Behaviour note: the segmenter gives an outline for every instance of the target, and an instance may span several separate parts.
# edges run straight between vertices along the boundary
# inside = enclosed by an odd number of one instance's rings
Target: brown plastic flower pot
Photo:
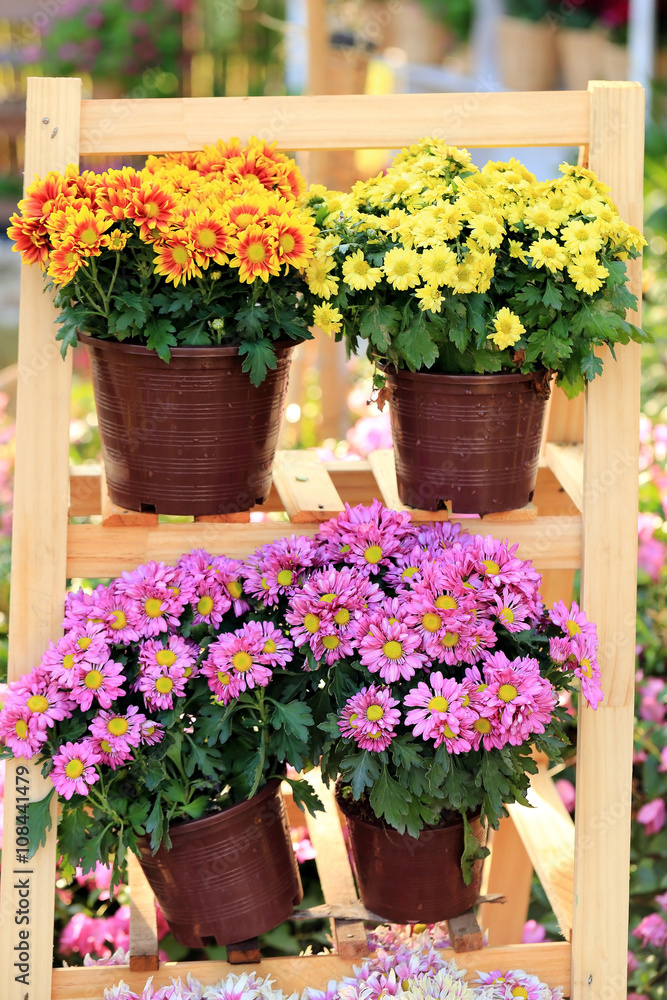
[[[478,899],[483,860],[474,861],[471,885],[466,885],[461,874],[460,863],[464,846],[463,820],[429,830],[423,830],[417,838],[358,818],[342,798],[339,803],[347,821],[356,880],[361,900],[369,911],[391,922],[402,924],[411,923],[432,923],[457,916],[467,911]],[[484,845],[485,833],[478,817],[470,820],[476,839]]]
[[[523,507],[533,499],[546,404],[549,394],[548,377],[521,373],[477,375],[422,373],[387,368],[385,372],[390,392],[390,414],[399,497],[404,504],[424,510],[442,510],[451,500],[453,512],[484,514]]]
[[[169,364],[146,347],[78,335],[88,350],[108,489],[112,502],[128,509],[176,515],[214,515],[247,510],[267,499],[287,388],[293,344],[276,344],[278,363],[258,388],[251,384],[236,347],[182,347],[173,349]]]
[[[246,940],[272,929],[290,916],[303,894],[279,778],[269,782],[249,801],[195,821],[175,824],[168,830],[173,846],[168,852],[162,845],[153,856],[148,838],[140,838],[141,865],[173,935],[182,944],[196,949],[213,942],[222,945]]]

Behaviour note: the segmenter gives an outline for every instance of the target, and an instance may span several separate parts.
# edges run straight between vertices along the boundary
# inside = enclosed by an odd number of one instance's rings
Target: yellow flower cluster
[[[31,185],[11,221],[10,235],[26,262],[39,264],[56,285],[64,285],[106,249],[122,255],[133,236],[139,236],[131,246],[135,253],[146,253],[154,271],[176,285],[203,274],[210,265],[238,268],[238,280],[243,283],[278,275],[282,266],[302,268],[311,260],[317,232],[309,213],[296,202],[305,187],[294,161],[259,139],[252,139],[245,148],[235,139],[228,144],[220,142],[199,152],[149,157],[142,171],[126,167],[99,174],[69,166],[63,175],[55,171]]]
[[[312,187],[307,197],[311,206],[326,203],[327,213],[322,226],[332,232],[316,241],[314,257],[305,274],[312,294],[326,300],[336,295],[341,283],[354,293],[380,291],[382,287],[412,295],[421,310],[439,313],[447,296],[493,291],[496,278],[507,282],[516,272],[543,272],[569,279],[578,293],[591,296],[601,289],[609,273],[602,258],[624,260],[630,251],[639,250],[645,242],[639,231],[623,222],[610,199],[607,188],[588,170],[563,165],[559,179],[540,183],[518,160],[488,163],[480,170],[471,164],[468,152],[429,138],[399,153],[387,171],[369,180],[356,183],[349,194]],[[504,307],[496,314],[490,339],[500,348],[516,343],[524,329],[517,317]]]

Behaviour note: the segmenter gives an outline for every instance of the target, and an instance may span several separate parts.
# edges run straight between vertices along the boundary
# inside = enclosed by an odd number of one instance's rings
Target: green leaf
[[[383,765],[381,773],[371,789],[369,798],[371,806],[376,816],[385,818],[390,825],[402,833],[406,828],[406,819],[408,815],[408,809],[405,790],[388,772],[386,765]]]
[[[468,885],[471,883],[474,872],[474,864],[475,860],[482,859],[488,856],[490,852],[487,847],[482,847],[474,834],[467,816],[462,814],[464,830],[464,849],[461,861],[461,870],[464,883]]]
[[[251,383],[257,388],[265,378],[268,369],[275,369],[277,365],[277,358],[273,348],[269,343],[261,341],[257,342],[243,341],[238,348],[240,355],[246,355],[242,365],[242,370],[249,373]]]
[[[395,338],[393,345],[402,355],[411,371],[416,371],[431,368],[438,356],[438,350],[431,338],[424,316],[421,314],[414,318],[412,323]]]
[[[146,821],[146,830],[150,837],[150,845],[153,852],[156,852],[164,838],[166,849],[171,846],[164,820],[164,813],[161,794],[159,792],[152,809]]]
[[[146,339],[146,345],[149,349],[154,350],[163,361],[168,362],[171,356],[170,348],[177,346],[177,339],[173,335],[175,328],[171,321],[165,317],[157,317],[153,316],[147,322],[145,327]]]
[[[361,752],[348,755],[341,760],[340,765],[343,782],[351,785],[354,798],[358,799],[367,788],[371,787],[381,772],[378,760],[368,751]]]
[[[145,326],[150,303],[143,295],[127,291],[113,296],[113,303],[114,307],[109,318],[109,326],[110,332],[121,332],[132,328],[141,329]]]
[[[38,801],[29,803],[27,811],[28,815],[28,825],[30,833],[29,857],[33,857],[39,847],[45,845],[48,830],[52,828],[52,822],[50,810],[51,802],[56,789],[52,787],[45,797]]]
[[[371,343],[381,353],[386,351],[391,342],[391,338],[398,326],[400,318],[400,311],[393,306],[377,302],[373,302],[371,306],[364,310],[359,327],[360,335]]]
[[[186,737],[189,748],[189,753],[185,761],[185,769],[186,773],[190,778],[194,773],[196,767],[205,775],[212,778],[216,777],[218,772],[217,763],[220,759],[220,753],[215,749],[211,749],[207,747],[198,745],[189,735]]]
[[[318,796],[308,781],[303,779],[295,779],[287,777],[282,778],[291,785],[294,803],[303,811],[304,806],[313,817],[318,811],[322,811],[324,807]]]
[[[552,281],[547,281],[543,294],[542,300],[546,306],[551,307],[557,310],[561,309],[563,302],[563,295],[558,286]]]
[[[199,320],[182,328],[177,331],[177,338],[180,344],[188,346],[204,346],[211,345],[211,338],[204,320]]]
[[[268,311],[263,305],[251,304],[238,310],[235,314],[235,323],[238,330],[244,333],[253,334],[258,337],[262,336],[264,326],[268,319]]]
[[[305,743],[308,741],[309,727],[313,725],[313,717],[310,708],[304,702],[293,702],[288,704],[276,703],[274,709],[271,720],[272,725],[277,729],[284,727],[287,731]]]
[[[603,366],[602,362],[592,351],[583,358],[581,365],[581,370],[582,374],[587,381],[590,381],[598,375],[602,374]]]
[[[205,813],[210,801],[209,797],[205,795],[199,796],[189,803],[183,806],[183,811],[193,819],[200,818]]]

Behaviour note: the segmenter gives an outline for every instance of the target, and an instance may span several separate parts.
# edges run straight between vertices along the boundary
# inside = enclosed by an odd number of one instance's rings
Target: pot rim
[[[132,354],[161,360],[155,350],[142,345],[124,341],[120,341],[109,338],[96,337],[77,331],[77,340],[85,346],[125,355]],[[209,357],[214,358],[238,356],[238,345],[208,345],[196,346],[178,345],[170,348],[171,356],[180,358]],[[302,342],[288,339],[273,341],[273,345],[278,352],[288,352]]]
[[[179,820],[169,824],[169,837],[194,834],[216,823],[222,818],[236,818],[247,811],[252,811],[256,806],[274,795],[281,783],[282,778],[272,778],[263,785],[252,798],[219,811],[207,814],[197,819]],[[140,843],[144,841],[150,845],[150,836],[137,838]]]
[[[507,373],[503,372],[481,373],[445,373],[426,371],[413,372],[408,369],[397,369],[392,365],[378,365],[382,373],[392,378],[420,381],[424,378],[444,384],[460,384],[465,381],[473,385],[488,385],[491,381],[498,384],[529,382],[540,382],[550,375],[549,370],[545,368],[535,372],[524,373],[518,372]]]

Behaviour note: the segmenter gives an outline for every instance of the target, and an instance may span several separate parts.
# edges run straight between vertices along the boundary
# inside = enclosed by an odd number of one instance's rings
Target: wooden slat
[[[533,777],[527,798],[534,808],[527,808],[519,804],[508,805],[508,811],[549,900],[564,937],[569,940],[572,927],[574,853],[574,823],[562,803],[545,767],[540,766],[537,774]]]
[[[281,498],[284,508],[293,523],[302,524],[325,521],[343,509],[343,503],[316,451],[309,450],[280,451],[276,454],[273,471],[273,482]]]
[[[95,465],[70,466],[70,500],[69,513],[71,517],[82,517],[100,514],[102,509],[101,500],[101,488],[100,467]]]
[[[154,976],[153,989],[169,984],[172,976],[186,978],[189,972],[207,986],[232,972],[237,973],[256,971],[275,980],[275,986],[288,995],[293,991],[300,992],[307,985],[324,990],[330,978],[338,980],[351,975],[353,965],[359,963],[336,955],[318,955],[298,958],[264,958],[259,967],[235,965],[219,962],[166,963]],[[565,984],[566,992],[571,969],[570,946],[565,941],[542,944],[509,946],[502,948],[487,948],[458,957],[452,950],[445,950],[442,955],[466,970],[466,981],[474,980],[478,972],[487,972],[497,969],[523,969],[529,971],[552,988]],[[130,971],[127,966],[101,967],[55,969],[53,975],[54,986],[51,1000],[100,1000],[105,987],[122,980],[136,993],[141,994],[147,977],[143,974]]]
[[[629,900],[628,867],[630,837],[635,650],[637,539],[640,346],[632,344],[616,349],[617,362],[604,351],[604,375],[591,383],[586,394],[583,515],[585,524],[582,575],[582,601],[587,615],[597,623],[600,644],[599,655],[605,699],[597,711],[581,707],[578,720],[577,826],[573,939],[573,989],[577,1000],[625,996]],[[624,221],[642,227],[644,92],[638,84],[591,84],[591,138],[589,146],[589,165],[607,185]],[[629,263],[630,287],[641,303],[641,258]],[[641,322],[636,313],[629,319]]]
[[[318,768],[306,774],[307,779],[317,793],[325,807],[324,814],[320,813],[314,818],[307,814],[307,821],[311,842],[317,853],[316,861],[325,904],[357,904],[358,900],[333,789],[324,785]],[[367,938],[363,922],[331,919],[332,932],[338,955],[347,959],[360,957],[368,953]]]
[[[467,147],[575,146],[588,141],[589,103],[587,92],[532,93],[414,94],[282,97],[247,97],[82,101],[80,154],[164,152],[199,149],[219,138],[239,137],[243,144],[253,135],[270,135],[280,149],[293,150],[367,148],[395,148],[409,145],[428,135],[441,134],[449,144]]]
[[[547,464],[579,510],[583,510],[583,491],[584,487],[583,466],[583,444],[560,444],[548,442],[545,448],[545,457]]]
[[[522,933],[527,916],[530,899],[533,868],[517,829],[511,818],[505,818],[500,821],[499,830],[490,832],[489,843],[491,854],[487,860],[488,870],[483,887],[483,892],[504,894],[508,901],[502,905],[485,903],[481,905],[478,916],[480,926],[487,932],[489,945],[494,946],[519,943],[522,939]]]
[[[532,521],[538,516],[538,507],[531,501],[523,507],[506,511],[492,512],[484,516],[485,523],[500,523],[522,521]]]
[[[157,914],[153,892],[135,855],[129,851],[128,856],[128,883],[130,891],[130,937],[129,946],[131,971],[148,972],[157,970],[159,966],[159,952],[157,928]]]
[[[451,508],[434,512],[415,509],[404,505],[399,498],[394,458],[394,453],[392,449],[376,449],[369,457],[369,462],[386,507],[393,510],[410,512],[415,522],[432,521],[445,521],[451,518]]]
[[[65,579],[67,521],[69,501],[69,405],[71,373],[71,353],[63,363],[54,336],[56,312],[49,294],[44,291],[42,271],[22,264],[20,302],[16,449],[9,646],[9,680],[14,680],[38,663],[49,639],[56,638],[61,630],[62,598]],[[5,782],[3,864],[0,913],[0,996],[5,1000],[23,1000],[28,989],[13,966],[20,927],[30,930],[29,991],[32,997],[50,997],[53,938],[56,833],[55,825],[47,836],[46,846],[29,862],[17,855],[15,774],[26,762],[7,761]],[[69,160],[78,160],[80,80],[35,81],[29,92],[26,113],[25,181],[30,184],[35,173],[43,176],[51,169],[63,170]],[[49,788],[38,765],[29,764],[30,799],[41,799]],[[26,887],[31,908],[29,925],[19,925],[13,921]],[[30,884],[21,889],[20,879],[26,879]],[[51,804],[55,815],[56,797]]]

